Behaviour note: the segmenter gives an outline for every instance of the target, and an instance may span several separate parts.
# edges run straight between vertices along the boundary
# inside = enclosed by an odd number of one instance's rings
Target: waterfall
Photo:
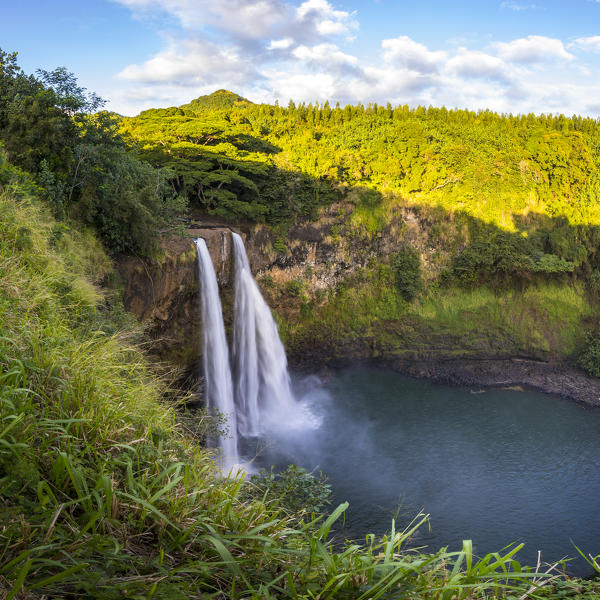
[[[291,390],[285,350],[279,336],[277,325],[252,275],[242,238],[237,233],[232,233],[235,267],[234,331],[233,339],[234,345],[233,357],[235,380],[235,400],[240,434],[245,435],[258,435],[265,430],[290,425],[290,419],[297,414],[297,407]]]
[[[260,433],[258,398],[259,390],[258,357],[256,342],[256,312],[252,294],[252,277],[242,240],[237,234],[232,232],[234,253],[235,290],[234,309],[233,360],[235,379],[235,386],[234,395],[238,413],[238,427],[241,434],[247,436],[256,436]]]
[[[220,469],[226,473],[239,465],[238,444],[240,437],[256,437],[268,432],[277,435],[284,433],[288,437],[293,430],[300,431],[309,426],[313,428],[319,424],[303,402],[296,402],[292,392],[285,351],[279,335],[277,325],[252,275],[242,238],[232,232],[235,276],[234,322],[232,359],[234,378],[231,372],[221,304],[214,266],[205,241],[200,238],[195,240],[198,255],[203,333],[203,361],[205,380],[205,397],[208,408],[216,410],[225,417],[229,435],[219,435]]]
[[[195,240],[198,256],[203,334],[203,361],[205,380],[205,393],[206,403],[209,409],[216,409],[225,417],[229,435],[220,435],[218,442],[222,470],[226,472],[239,462],[237,443],[237,427],[228,350],[218,286],[214,268],[206,243],[203,239],[199,238]]]

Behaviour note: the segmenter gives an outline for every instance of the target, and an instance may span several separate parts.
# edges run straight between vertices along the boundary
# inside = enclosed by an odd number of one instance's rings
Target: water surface
[[[344,526],[338,528],[337,535],[360,540],[368,533],[382,534],[390,529],[392,517],[397,519],[397,528],[405,525],[421,511],[431,514],[431,531],[423,528],[414,543],[436,550],[445,545],[452,550],[460,549],[462,539],[473,539],[475,552],[481,555],[504,547],[513,542],[527,543],[519,555],[522,562],[535,565],[538,548],[547,562],[576,554],[571,539],[587,553],[600,554],[600,412],[553,396],[532,391],[491,390],[483,393],[406,378],[391,371],[363,367],[337,373],[321,391],[308,381],[301,392],[316,418],[308,429],[288,431],[284,436],[246,443],[245,452],[252,455],[258,450],[255,466],[298,464],[309,469],[323,470],[334,490],[334,503],[350,501]],[[586,573],[586,566],[573,560],[573,572]]]

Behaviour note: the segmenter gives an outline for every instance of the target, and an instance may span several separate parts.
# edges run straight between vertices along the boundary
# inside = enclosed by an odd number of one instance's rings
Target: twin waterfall
[[[279,337],[277,325],[252,275],[242,239],[238,234],[232,232],[233,241],[235,280],[233,347],[231,366],[216,277],[212,261],[204,240],[200,238],[195,241],[198,255],[203,331],[203,359],[205,379],[205,395],[207,406],[218,411],[226,418],[228,432],[218,438],[222,471],[227,472],[239,464],[238,437],[256,436],[285,424],[294,413],[295,402],[291,389],[284,347]]]

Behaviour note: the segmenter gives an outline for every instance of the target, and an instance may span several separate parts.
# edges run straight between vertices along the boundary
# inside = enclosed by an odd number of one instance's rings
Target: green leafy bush
[[[597,294],[600,294],[600,270],[594,269],[591,273],[589,277],[588,282],[591,291]]]
[[[458,278],[464,281],[476,282],[499,281],[503,282],[512,279],[530,278],[534,273],[553,275],[572,272],[575,267],[574,262],[567,260],[556,254],[543,252],[544,240],[539,236],[525,236],[518,232],[510,232],[487,226],[477,232],[473,240],[453,261],[453,274]]]
[[[290,297],[294,298],[299,297],[302,293],[304,289],[304,282],[297,279],[286,282],[285,287],[285,293]]]
[[[284,254],[284,253],[288,252],[288,248],[283,237],[281,237],[281,236],[277,238],[273,244],[273,249],[278,253]]]
[[[579,356],[578,361],[578,365],[593,376],[600,377],[600,333],[596,332],[589,332],[586,336],[586,346]]]
[[[274,502],[292,514],[317,513],[321,512],[330,501],[331,491],[331,486],[326,483],[326,478],[321,471],[317,477],[301,467],[294,465],[289,465],[286,469],[280,472],[261,470],[258,475],[252,475],[250,479],[252,494]]]
[[[420,255],[416,249],[408,247],[396,253],[391,257],[390,261],[394,271],[396,288],[404,299],[410,302],[419,292],[422,288],[421,259]]]

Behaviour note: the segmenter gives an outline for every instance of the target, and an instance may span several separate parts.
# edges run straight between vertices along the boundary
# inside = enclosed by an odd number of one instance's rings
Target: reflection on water
[[[530,391],[495,390],[474,394],[467,390],[410,379],[386,370],[359,368],[338,373],[324,388],[313,379],[297,381],[296,397],[305,405],[307,427],[283,429],[283,434],[245,441],[241,450],[246,457],[254,457],[253,467],[283,466],[292,463],[325,472],[334,490],[334,504],[347,500],[351,503],[343,526],[338,526],[337,535],[360,540],[368,533],[384,534],[390,527],[392,518],[405,525],[421,510],[431,515],[431,530],[422,529],[415,542],[435,550],[447,545],[452,550],[460,549],[462,539],[473,539],[475,552],[481,555],[518,541],[527,543],[519,555],[521,562],[535,564],[538,548],[547,562],[576,554],[572,541],[587,553],[600,554],[600,412],[544,394]],[[588,573],[584,565],[573,561],[575,572]]]

